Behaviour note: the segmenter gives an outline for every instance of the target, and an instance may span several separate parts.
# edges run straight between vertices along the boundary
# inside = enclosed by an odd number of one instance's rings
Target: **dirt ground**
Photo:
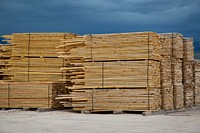
[[[167,114],[152,115],[148,116],[143,116],[140,114],[85,114],[70,112],[66,110],[59,111],[39,112],[33,111],[11,110],[0,110],[0,133],[200,133],[200,109],[195,109],[197,110],[192,110],[186,111]]]

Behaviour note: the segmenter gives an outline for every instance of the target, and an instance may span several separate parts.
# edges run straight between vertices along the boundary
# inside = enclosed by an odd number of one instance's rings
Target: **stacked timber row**
[[[86,35],[73,40],[65,40],[65,45],[61,45],[58,49],[61,55],[60,57],[64,59],[67,64],[68,62],[68,67],[63,67],[62,69],[70,77],[66,80],[72,82],[68,88],[71,92],[69,95],[62,95],[57,99],[67,99],[64,105],[68,105],[72,104],[73,110],[106,111],[118,110],[135,111],[145,111],[149,110],[154,111],[160,110],[160,104],[161,100],[160,95],[160,42],[158,34],[151,32],[140,32],[136,33],[107,34]],[[70,101],[73,103],[67,103],[67,100]]]
[[[6,44],[0,44],[0,82],[4,82],[5,81],[10,80],[10,76],[12,76],[12,72],[7,69],[11,66],[10,65],[9,62],[11,54],[12,54],[12,45]],[[6,75],[5,73],[6,70]]]
[[[173,92],[172,75],[172,49],[171,36],[170,36],[167,34],[160,34],[161,40],[161,67],[160,65],[161,73],[161,89],[162,105],[162,109],[165,110],[170,110],[174,109],[173,100]]]
[[[161,34],[162,42],[162,51],[163,49],[161,63],[161,72],[162,82],[161,80],[162,86],[162,94],[163,100],[162,106],[164,110],[179,109],[183,108],[184,106],[184,98],[183,79],[183,38],[182,34],[176,33],[171,33],[167,34]],[[170,73],[171,71],[171,75]]]
[[[193,70],[194,56],[194,52],[193,39],[191,38],[184,38],[183,43],[184,47],[182,48],[184,48],[183,61],[183,76],[184,92],[184,104],[186,108],[189,107],[193,107],[194,105],[195,100],[194,102],[195,97],[194,94],[195,94],[194,91],[194,85]]]
[[[59,79],[63,79],[64,77],[63,73],[59,69],[64,66],[63,59],[59,58],[55,50],[55,46],[62,45],[61,39],[72,38],[76,36],[76,34],[66,33],[14,33],[16,34],[2,36],[7,40],[8,43],[13,45],[12,48],[12,53],[9,58],[9,62],[7,63],[10,67],[5,69],[1,69],[3,74],[8,76],[12,71],[10,78],[6,80],[12,82],[5,82],[1,84],[0,92],[2,92],[1,96],[1,102],[0,107],[17,108],[27,107],[31,108],[50,107],[58,107],[57,100],[55,100],[55,96],[61,93],[66,95],[67,91],[62,87],[65,85],[60,83]],[[6,78],[1,80],[5,81]],[[54,87],[54,85],[57,86],[59,87]]]
[[[55,99],[58,93],[63,93],[64,89],[64,84],[60,83],[54,83],[48,82],[50,83],[32,82],[5,82],[0,84],[0,107],[3,108],[49,108],[53,108],[60,107],[59,101]]]
[[[174,94],[174,109],[180,109],[184,107],[184,96],[183,79],[183,38],[182,34],[176,33],[172,33],[172,65],[172,79]]]
[[[15,33],[17,34],[7,35],[3,36],[4,38],[9,39],[8,42],[13,45],[11,58],[9,63],[11,66],[9,70],[14,72],[11,81],[20,82],[31,82],[35,81],[46,82],[57,82],[64,77],[60,69],[63,65],[63,59],[58,58],[57,52],[55,51],[55,47],[62,44],[60,40],[65,38],[77,36],[75,34],[65,33]]]
[[[200,106],[200,60],[195,60],[194,63],[194,84],[195,82],[194,89],[194,100],[195,106]]]

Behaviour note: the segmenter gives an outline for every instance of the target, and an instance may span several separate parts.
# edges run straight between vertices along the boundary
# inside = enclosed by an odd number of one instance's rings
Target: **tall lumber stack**
[[[162,85],[163,109],[166,110],[176,109],[180,109],[184,107],[184,98],[183,79],[183,38],[182,34],[176,33],[167,33],[165,34],[161,34],[162,42],[162,51],[161,68],[162,82],[161,80]],[[171,76],[170,74],[171,71]],[[173,103],[173,107],[172,105]]]
[[[183,43],[184,47],[183,62],[183,75],[184,91],[184,103],[185,107],[193,107],[194,101],[194,87],[193,70],[194,53],[193,39],[191,38],[184,38]]]
[[[10,57],[12,53],[12,45],[8,44],[0,44],[0,82],[4,82],[5,81],[10,80],[10,76],[12,75],[12,72],[7,69],[10,67],[9,63]],[[5,72],[6,70],[7,71],[6,73],[8,74],[5,74]]]
[[[18,33],[2,36],[7,39],[8,45],[0,45],[0,107],[5,108],[18,108],[27,107],[31,108],[46,107],[57,107],[61,104],[66,107],[73,107],[74,110],[82,111],[87,110],[95,112],[102,111],[113,111],[117,110],[132,111],[157,111],[161,109],[166,110],[180,109],[186,107],[200,106],[200,65],[199,61],[194,61],[194,50],[192,38],[183,38],[182,34],[176,33],[164,33],[159,35],[153,32],[136,32],[134,33],[104,34],[93,34],[81,36],[69,33]]]
[[[194,81],[195,85],[194,88],[195,88],[194,91],[195,89],[194,94],[194,100],[195,106],[200,106],[200,60],[195,60],[194,63]]]
[[[53,82],[57,82],[64,77],[60,69],[63,65],[63,60],[59,58],[58,57],[56,50],[55,52],[55,47],[62,44],[63,43],[59,40],[66,38],[64,37],[74,37],[75,35],[76,34],[64,33],[14,33],[16,34],[2,36],[5,38],[10,40],[7,41],[13,45],[11,58],[9,63],[11,64],[10,70],[14,72],[14,74],[11,80],[11,81],[20,82],[30,82],[35,81],[46,82],[50,81]]]
[[[106,111],[115,110],[145,111],[150,110],[155,111],[160,109],[160,43],[158,34],[151,32],[139,32],[137,33],[106,34],[86,35],[83,37],[83,41],[69,40],[64,41],[66,44],[59,47],[59,50],[66,46],[69,48],[64,52],[60,51],[62,59],[63,57],[70,65],[61,69],[68,75],[72,85],[67,88],[71,90],[71,95],[61,95],[65,98],[68,99],[72,98],[72,106],[74,110]]]
[[[160,34],[161,40],[161,73],[161,89],[162,105],[162,109],[165,110],[170,110],[174,109],[173,100],[173,92],[172,75],[172,44],[171,40],[172,40],[170,35],[166,34]]]
[[[41,83],[41,82],[5,82],[0,84],[0,107],[3,108],[41,108],[39,107],[46,108],[53,108],[60,107],[59,101],[54,98],[57,96],[57,93],[63,93],[64,86],[65,85],[61,83],[57,83],[45,82]]]
[[[6,103],[5,105],[0,103],[0,107],[17,108],[28,107],[32,108],[47,107],[57,107],[59,103],[55,99],[56,95],[61,93],[66,94],[67,92],[64,87],[64,82],[62,85],[59,80],[64,78],[64,74],[59,69],[64,66],[63,59],[59,58],[55,50],[55,46],[62,45],[61,39],[72,38],[76,36],[76,34],[66,33],[15,33],[11,35],[6,35],[2,36],[7,40],[8,43],[13,45],[12,48],[12,53],[8,63],[10,67],[2,70],[4,75],[8,75],[10,71],[13,72],[9,81],[12,82],[5,82],[1,84],[0,92],[2,92],[1,99],[1,103]],[[58,86],[60,87],[54,87],[54,85]],[[9,103],[6,102],[9,101]]]
[[[184,107],[184,96],[183,79],[183,47],[183,38],[182,34],[176,33],[172,33],[172,80],[174,91],[174,109],[180,109]]]

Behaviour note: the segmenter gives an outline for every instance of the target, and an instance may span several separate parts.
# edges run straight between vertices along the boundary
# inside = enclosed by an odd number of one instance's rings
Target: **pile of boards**
[[[161,38],[161,42],[162,46],[161,51],[161,82],[162,104],[162,109],[166,110],[179,109],[186,107],[193,107],[195,103],[194,99],[195,95],[194,90],[194,75],[193,77],[194,72],[193,68],[194,64],[194,52],[193,39],[191,38],[184,38],[182,34],[178,33],[170,33],[166,34],[160,34]]]
[[[66,33],[15,33],[11,35],[5,35],[3,36],[10,45],[1,45],[5,50],[9,46],[10,49],[0,54],[9,55],[9,59],[7,60],[4,59],[4,63],[6,60],[6,68],[1,69],[3,75],[1,81],[2,82],[1,87],[2,87],[0,91],[2,92],[1,97],[1,102],[0,107],[16,108],[27,107],[33,108],[46,107],[57,107],[57,100],[55,100],[55,96],[61,92],[65,95],[64,85],[65,84],[61,85],[60,79],[64,78],[63,72],[59,70],[63,65],[63,59],[59,58],[56,51],[55,52],[55,47],[62,44],[60,40],[65,38],[70,37],[76,36],[76,34]],[[9,75],[9,78],[6,78],[6,75]],[[58,86],[60,87],[53,87]]]
[[[46,82],[50,81],[53,82],[57,82],[64,77],[60,69],[63,65],[63,61],[60,57],[59,59],[55,49],[55,47],[62,44],[63,43],[59,40],[69,37],[77,36],[75,34],[67,33],[15,33],[11,35],[4,35],[3,37],[7,39],[8,39],[7,42],[13,45],[12,48],[12,54],[9,62],[10,66],[9,70],[13,72],[13,76],[11,77],[11,81],[20,82],[28,82],[41,81]]]
[[[194,59],[194,52],[193,39],[191,38],[184,38],[183,41],[183,51],[184,49],[183,58],[183,77],[184,93],[184,107],[191,107],[196,106],[195,98],[197,95],[195,93],[195,88],[194,84],[195,84],[194,76],[195,72],[194,67],[195,64]]]
[[[57,47],[58,52],[68,66],[60,69],[69,77],[65,80],[71,82],[67,87],[70,91],[70,95],[59,95],[58,99],[66,99],[66,102],[61,102],[66,106],[71,105],[75,111],[87,110],[95,112],[100,111],[111,111],[115,110],[136,111],[145,111],[150,110],[155,111],[160,110],[161,97],[160,94],[160,45],[159,34],[152,32],[137,32],[133,33],[105,34],[87,35],[71,39],[65,39],[62,41],[66,44]]]
[[[194,63],[194,53],[193,38],[184,38],[182,34],[178,33],[168,33],[158,34],[151,32],[140,32],[138,33],[103,34],[101,34],[78,36],[72,39],[65,39],[62,41],[66,44],[57,47],[58,52],[65,61],[65,66],[60,69],[68,76],[64,80],[68,82],[67,87],[70,91],[70,94],[66,95],[59,95],[58,99],[63,99],[62,104],[65,106],[71,106],[75,110],[103,111],[116,110],[146,111],[147,110],[156,111],[161,109],[168,110],[180,109],[189,107],[198,106],[199,94],[198,63]]]
[[[167,34],[160,34],[162,43],[161,54],[161,71],[162,99],[162,107],[164,110],[179,109],[184,107],[184,97],[183,78],[183,38],[182,34],[176,33],[171,33]]]
[[[60,88],[64,88],[64,84],[60,83],[56,83],[46,82],[47,83],[41,82],[22,82],[24,83],[18,82],[5,82],[0,84],[0,107],[3,108],[54,108],[59,107],[61,106],[58,100],[55,100],[55,96],[56,97],[58,93],[64,93],[62,92],[65,91]]]
[[[194,100],[195,106],[200,106],[200,60],[195,60],[194,63],[194,97],[195,95]]]
[[[192,38],[184,38],[182,34],[178,33],[168,33],[158,34],[154,32],[135,32],[131,33],[101,34],[80,35],[69,33],[15,33],[11,35],[7,35],[3,36],[9,44],[0,46],[0,107],[5,108],[25,108],[23,107],[34,108],[47,107],[51,108],[63,106],[66,107],[73,107],[74,110],[81,111],[89,111],[93,112],[104,111],[147,111],[170,110],[179,109],[196,106],[200,106],[200,61],[194,61],[194,50]]]
[[[3,79],[5,81],[10,80],[10,77],[12,73],[10,72],[9,72],[8,68],[10,67],[9,63],[12,52],[12,45],[6,45],[0,44],[0,81],[1,83]],[[6,74],[5,72],[6,70]]]

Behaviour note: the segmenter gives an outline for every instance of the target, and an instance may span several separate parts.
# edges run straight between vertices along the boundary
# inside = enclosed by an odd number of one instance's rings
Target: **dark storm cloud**
[[[0,34],[6,34],[14,32],[31,32],[64,31],[73,32],[81,34],[92,33],[124,32],[133,31],[145,31],[149,30],[159,32],[180,32],[187,36],[193,36],[196,40],[200,41],[200,11],[199,13],[200,1],[198,0],[130,0],[0,0]]]

